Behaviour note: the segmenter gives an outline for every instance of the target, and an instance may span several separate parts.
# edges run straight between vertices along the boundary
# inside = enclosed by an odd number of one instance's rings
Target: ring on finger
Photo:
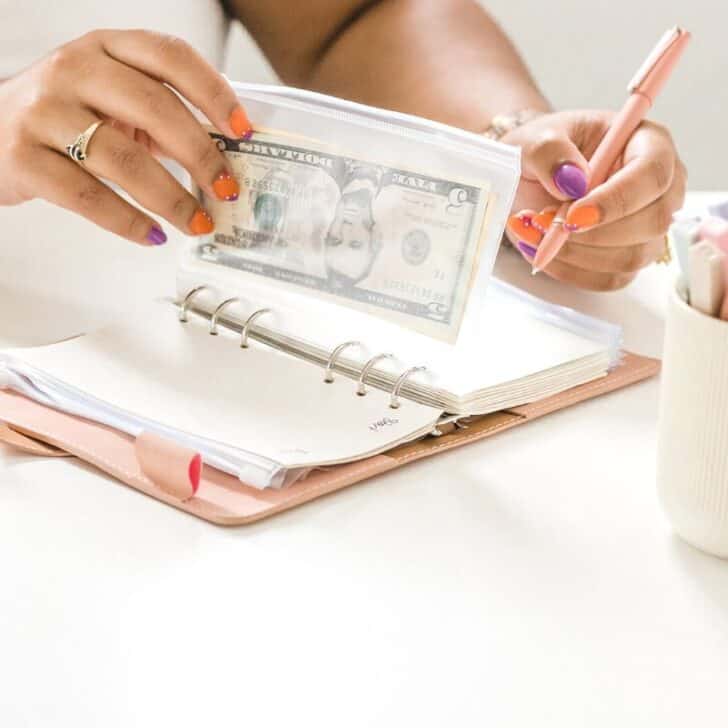
[[[74,161],[81,164],[88,158],[88,148],[92,138],[100,126],[104,123],[102,119],[90,125],[87,129],[77,136],[73,143],[65,147],[67,155]]]

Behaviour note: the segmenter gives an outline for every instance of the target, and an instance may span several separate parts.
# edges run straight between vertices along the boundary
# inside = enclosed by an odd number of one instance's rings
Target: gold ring
[[[75,139],[73,143],[66,146],[66,152],[71,159],[78,163],[82,163],[88,158],[88,146],[93,136],[98,129],[104,122],[101,120],[94,123],[90,126]]]
[[[654,261],[658,264],[662,264],[666,265],[672,262],[672,256],[671,249],[669,239],[669,235],[665,233],[664,240],[664,249],[662,255]]]

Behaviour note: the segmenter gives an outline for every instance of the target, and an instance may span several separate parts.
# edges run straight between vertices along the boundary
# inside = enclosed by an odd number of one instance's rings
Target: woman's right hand
[[[240,189],[224,157],[201,124],[177,95],[199,108],[222,133],[237,139],[251,134],[251,124],[230,86],[193,48],[178,38],[141,30],[96,30],[63,46],[24,71],[0,84],[0,204],[8,206],[39,197],[82,215],[102,227],[136,243],[155,246],[167,241],[161,225],[98,179],[113,181],[146,209],[162,217],[187,234],[204,234],[212,231],[214,223],[196,199],[155,159],[155,151],[180,163],[205,193],[226,200],[236,200]],[[103,120],[88,146],[88,155],[82,166],[67,155],[66,148],[81,133],[98,120]]]

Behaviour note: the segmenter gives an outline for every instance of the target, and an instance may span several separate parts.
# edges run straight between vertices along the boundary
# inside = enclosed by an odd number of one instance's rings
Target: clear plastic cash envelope
[[[354,330],[385,348],[404,337],[458,346],[479,333],[487,284],[519,177],[519,150],[446,125],[289,87],[232,84],[255,127],[251,139],[229,139],[210,127],[210,133],[227,157],[242,190],[236,202],[203,198],[216,224],[213,234],[193,240],[180,281],[180,294],[204,278],[247,293],[263,306],[293,310],[305,330],[323,321],[345,337]]]

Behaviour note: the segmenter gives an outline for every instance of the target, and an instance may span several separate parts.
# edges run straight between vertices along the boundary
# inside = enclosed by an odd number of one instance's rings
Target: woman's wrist
[[[519,110],[503,114],[498,114],[493,117],[489,125],[482,133],[486,137],[493,140],[500,141],[509,133],[520,127],[533,119],[543,115],[546,111],[539,109],[527,107]]]

